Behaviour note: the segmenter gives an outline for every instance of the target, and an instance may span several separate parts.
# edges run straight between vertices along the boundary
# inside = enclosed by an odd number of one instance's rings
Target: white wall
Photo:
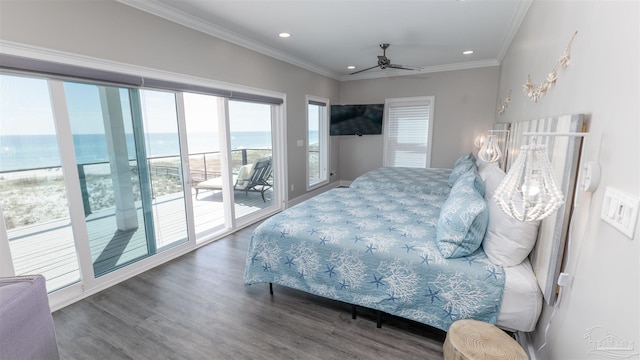
[[[497,96],[498,67],[486,67],[474,69],[392,77],[387,78],[341,82],[340,90],[340,103],[345,104],[372,103],[384,103],[386,98],[393,98],[427,96],[435,96],[431,166],[450,168],[459,156],[474,150],[473,143],[476,136],[491,128],[493,123]],[[340,174],[342,180],[351,180],[367,171],[382,166],[383,157],[383,135],[369,135],[360,137],[356,136],[338,136],[340,143]]]
[[[547,344],[537,355],[537,359],[583,359],[602,358],[608,354],[589,354],[594,345],[590,340],[602,339],[604,330],[624,341],[632,341],[636,359],[640,348],[639,287],[640,237],[637,230],[633,241],[599,219],[605,187],[612,186],[635,195],[640,196],[639,59],[639,2],[589,1],[544,1],[534,0],[501,66],[498,94],[503,97],[512,89],[512,102],[500,120],[516,121],[565,114],[582,113],[587,115],[590,135],[585,141],[582,161],[596,160],[602,168],[602,181],[594,195],[581,194],[577,210],[569,260],[564,270],[573,276],[573,282],[566,290],[549,329]],[[553,68],[575,30],[579,33],[573,42],[570,65],[565,69],[559,70],[557,84],[537,103],[531,102],[521,90],[529,73],[534,83],[540,83]],[[536,350],[544,341],[544,330],[553,308],[545,307],[536,331],[530,335]],[[585,338],[588,330],[601,326],[591,338]]]
[[[286,93],[286,101],[288,164],[288,182],[295,185],[295,191],[289,191],[289,200],[301,195],[306,191],[306,158],[304,148],[296,145],[297,140],[306,139],[305,130],[306,114],[305,94],[327,98],[334,102],[338,99],[339,82],[171,22],[113,1],[3,1],[0,5],[0,39],[7,41],[127,64],[139,66],[277,92]],[[336,147],[331,154],[338,154],[338,145],[333,141]],[[338,161],[337,157],[331,156],[332,162]]]

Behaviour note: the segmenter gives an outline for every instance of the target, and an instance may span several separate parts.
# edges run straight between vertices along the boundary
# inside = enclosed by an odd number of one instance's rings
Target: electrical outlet
[[[296,185],[292,184],[290,186],[290,191],[294,192],[293,191],[295,190],[295,186]]]
[[[640,201],[637,196],[632,195],[611,187],[606,187],[601,214],[601,218],[606,222],[633,240],[637,220]]]

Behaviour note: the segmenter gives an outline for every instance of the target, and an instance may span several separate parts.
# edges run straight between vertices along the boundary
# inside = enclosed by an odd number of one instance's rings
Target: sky
[[[55,134],[55,129],[47,82],[41,79],[27,78],[3,75],[0,75],[0,135],[22,135]]]

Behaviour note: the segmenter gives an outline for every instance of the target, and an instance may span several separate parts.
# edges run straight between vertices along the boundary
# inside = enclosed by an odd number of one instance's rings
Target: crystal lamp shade
[[[493,198],[502,210],[510,216],[520,221],[535,221],[540,220],[548,216],[564,204],[564,198],[553,176],[553,170],[548,158],[547,150],[545,145],[532,144],[521,147],[521,152],[508,173],[495,191]]]
[[[488,134],[485,141],[478,153],[478,156],[482,161],[491,163],[496,162],[502,157],[502,152],[499,147],[495,134]]]

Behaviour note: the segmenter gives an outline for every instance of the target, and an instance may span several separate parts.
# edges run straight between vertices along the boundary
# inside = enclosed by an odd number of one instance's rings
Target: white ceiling
[[[422,67],[421,73],[463,69],[499,65],[532,0],[469,0],[377,1],[355,0],[346,1],[324,0],[291,0],[287,1],[259,0],[117,0],[122,3],[315,72],[339,80],[349,80],[411,74],[416,75],[415,71],[378,68],[355,75],[349,73],[377,65],[377,55],[382,55],[379,43],[391,43],[386,55],[395,64]],[[278,38],[279,32],[288,32],[293,35],[287,39]],[[474,50],[473,55],[462,55],[463,50]],[[347,65],[354,65],[356,70],[348,70]]]

